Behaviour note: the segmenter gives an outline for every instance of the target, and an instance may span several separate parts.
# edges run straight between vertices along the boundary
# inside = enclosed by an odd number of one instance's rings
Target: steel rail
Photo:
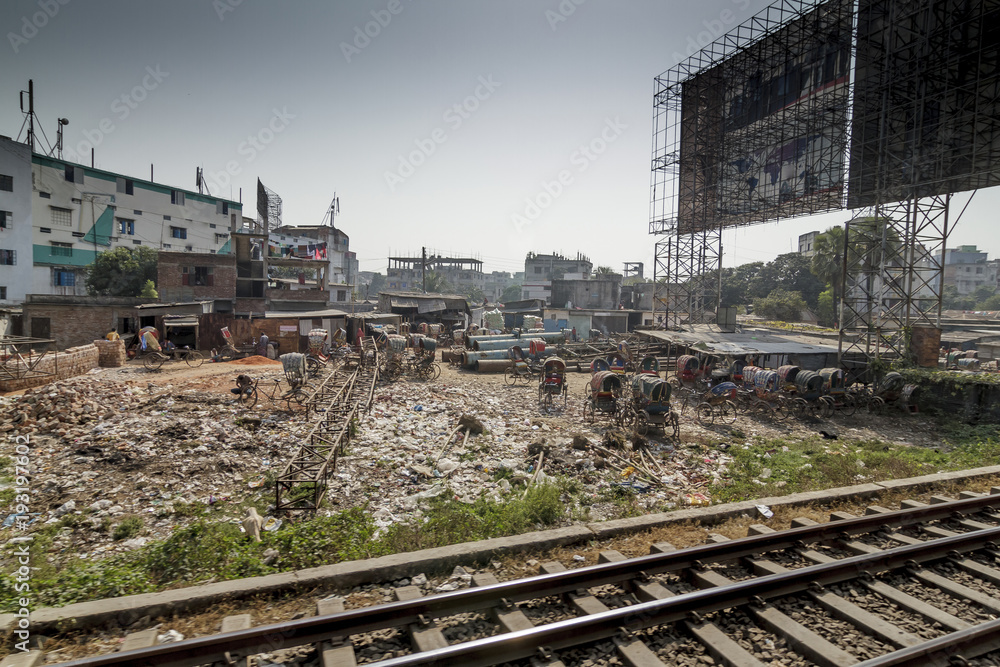
[[[804,591],[816,585],[825,586],[851,580],[863,574],[878,573],[948,557],[949,551],[965,552],[979,548],[1000,536],[1000,527],[996,527],[858,556],[712,588],[566,620],[513,633],[497,635],[448,647],[378,662],[379,667],[413,667],[427,665],[460,665],[467,667],[493,665],[527,658],[535,654],[539,646],[554,651],[578,646],[689,618],[695,613],[703,614],[749,604],[761,604],[765,601]],[[991,636],[998,631],[994,628],[987,634]]]
[[[969,659],[1000,649],[1000,618],[974,627],[944,635],[925,642],[858,663],[855,667],[947,667],[957,664],[952,660],[958,656]]]
[[[702,563],[732,560],[853,533],[862,533],[886,527],[901,527],[948,518],[957,513],[974,512],[1000,503],[999,494],[809,526],[635,558],[435,595],[411,600],[352,610],[335,614],[258,627],[222,636],[208,637],[144,649],[134,657],[149,665],[196,665],[223,659],[224,653],[237,651],[244,655],[320,641],[331,636],[342,636],[419,623],[424,619],[491,608],[503,599],[513,602],[572,592],[579,589],[619,583],[647,573],[674,571]],[[990,540],[1000,535],[1000,527],[906,547],[911,554],[940,545],[947,550],[956,539]],[[66,663],[95,667],[117,663],[125,654],[121,653]],[[861,563],[863,558],[878,562],[879,555],[839,560],[833,563]],[[771,587],[777,579],[766,577]],[[881,553],[899,553],[898,549]]]

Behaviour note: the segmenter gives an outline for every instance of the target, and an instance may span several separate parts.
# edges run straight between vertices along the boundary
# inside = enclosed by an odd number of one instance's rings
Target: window
[[[6,191],[13,192],[13,178],[12,176],[0,174],[0,191]]]
[[[534,267],[534,273],[537,274],[541,274],[542,272],[542,267],[538,266]]]
[[[39,192],[40,199],[41,198],[49,199],[51,195],[47,192]]]
[[[71,227],[72,225],[72,210],[63,208],[54,207],[50,207],[51,223],[56,226]]]
[[[171,190],[171,203],[173,204],[182,206],[185,205],[185,193],[177,190]]]
[[[205,286],[214,286],[214,267],[199,267],[182,267],[182,285]]]
[[[9,266],[16,265],[16,250],[6,249],[0,249],[0,265],[7,265]]]
[[[134,220],[128,219],[118,219],[119,227],[119,231],[120,235],[134,235]]]
[[[71,202],[75,204],[80,204],[82,203],[82,199],[77,198],[73,198],[72,197]]]
[[[228,203],[219,201],[217,204],[217,214],[228,215],[229,211],[228,210]]]
[[[7,230],[11,228],[13,220],[12,219],[12,212],[8,211],[0,211],[0,230]]]
[[[171,226],[170,229],[171,237],[179,239],[186,239],[187,237],[186,231],[187,232],[186,228],[175,227]]]
[[[132,195],[134,191],[134,185],[133,180],[120,177],[116,178],[116,192]]]
[[[172,247],[171,244],[165,243],[161,246],[165,249],[169,249]]]
[[[69,271],[57,269],[53,271],[53,286],[63,286],[70,287],[75,286],[76,273],[72,271]]]
[[[40,233],[44,233],[48,234],[51,233],[51,228],[44,227],[40,227],[39,230]]]
[[[55,242],[51,242],[50,253],[53,256],[58,256],[71,257],[73,253],[73,249],[72,244],[68,243]]]
[[[68,164],[65,168],[65,181],[81,184],[84,182],[84,174],[83,169]]]
[[[72,236],[75,238],[84,238],[86,235],[82,232],[72,232]]]
[[[982,274],[983,272],[983,271],[982,267],[977,267],[976,270],[976,274]]]
[[[169,221],[172,219],[170,215],[164,215],[163,218],[164,221]]]
[[[133,240],[133,244],[136,245],[141,245],[142,243],[142,241],[140,240]]]
[[[134,215],[140,216],[142,215],[142,211],[140,210],[133,210]]]
[[[212,229],[215,229],[216,227],[216,225],[214,223],[210,223],[209,227]]]
[[[337,295],[337,301],[339,302],[343,302],[347,300],[346,291],[347,290],[338,290]]]
[[[0,286],[0,300],[6,300],[7,298],[7,287],[5,286]]]

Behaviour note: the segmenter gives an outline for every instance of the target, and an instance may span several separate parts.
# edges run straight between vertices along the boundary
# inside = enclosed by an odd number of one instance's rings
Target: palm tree
[[[831,287],[833,299],[835,318],[838,311],[838,294],[843,278],[844,227],[834,226],[817,236],[814,243],[814,254],[811,261],[810,271],[818,278]]]
[[[424,285],[427,293],[442,293],[447,292],[453,289],[451,285],[447,280],[445,275],[433,270],[428,270],[424,277]]]

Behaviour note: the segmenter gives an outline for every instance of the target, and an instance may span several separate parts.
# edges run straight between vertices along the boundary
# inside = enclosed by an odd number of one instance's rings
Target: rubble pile
[[[274,501],[270,480],[283,469],[318,418],[307,421],[303,410],[292,414],[263,400],[253,411],[242,410],[230,392],[232,378],[207,365],[188,376],[153,375],[137,368],[100,371],[30,390],[22,396],[0,399],[0,427],[11,434],[30,434],[33,447],[33,523],[50,524],[77,515],[55,541],[53,557],[97,558],[167,537],[176,528],[197,520],[204,510],[191,511],[192,502],[213,506],[212,520],[237,522],[245,518],[245,503],[255,503],[262,513]],[[362,417],[330,481],[324,514],[366,506],[380,527],[418,519],[430,498],[445,494],[467,504],[481,497],[500,500],[557,476],[573,480],[578,490],[563,501],[587,508],[573,515],[595,521],[620,516],[615,500],[627,495],[642,510],[653,512],[688,503],[723,473],[730,458],[718,450],[696,455],[685,445],[658,437],[636,442],[623,432],[612,436],[607,423],[584,423],[581,398],[547,412],[539,407],[535,387],[513,387],[452,371],[435,382],[400,382],[378,387],[372,411]],[[109,529],[132,515],[142,518],[142,531],[130,539],[114,540]]]

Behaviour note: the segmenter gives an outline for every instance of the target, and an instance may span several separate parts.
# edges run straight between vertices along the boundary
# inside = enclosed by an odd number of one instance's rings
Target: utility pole
[[[426,247],[422,247],[422,290],[426,295]]]

